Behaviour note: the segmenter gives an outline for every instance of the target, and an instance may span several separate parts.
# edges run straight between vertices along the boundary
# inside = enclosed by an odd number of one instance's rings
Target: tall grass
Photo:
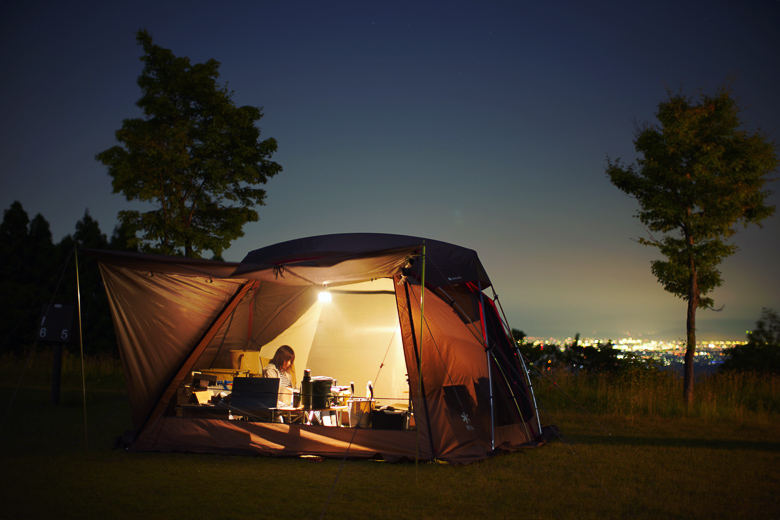
[[[780,376],[770,376],[753,373],[719,373],[697,377],[694,386],[694,401],[689,409],[682,400],[682,379],[673,372],[645,370],[635,370],[620,374],[575,374],[562,368],[532,373],[534,390],[540,405],[551,411],[569,411],[580,409],[596,414],[622,415],[628,417],[687,417],[707,419],[749,420],[764,422],[780,412]],[[53,361],[52,351],[44,349],[31,354],[18,355],[0,354],[0,377],[8,384],[23,380],[24,386],[46,388],[50,385]],[[83,376],[88,392],[123,392],[125,388],[124,376],[118,359],[109,355],[94,355],[85,357]],[[82,388],[82,363],[79,354],[65,352],[62,361],[62,388]]]
[[[580,407],[592,413],[621,415],[629,417],[691,417],[707,419],[721,419],[769,421],[773,414],[780,412],[780,376],[769,376],[752,373],[721,373],[697,377],[694,383],[694,399],[690,409],[682,400],[682,380],[672,372],[636,371],[620,375],[602,374],[574,374],[565,370],[550,370],[534,375],[534,388],[540,404],[548,409],[558,411],[569,410]]]
[[[569,418],[565,431],[572,444],[556,441],[536,450],[527,450],[460,467],[437,464],[393,464],[335,459],[244,457],[173,453],[137,453],[109,449],[92,428],[90,448],[85,450],[78,431],[82,421],[78,407],[61,407],[46,414],[45,422],[33,406],[22,407],[14,428],[0,442],[0,464],[9,469],[0,473],[0,518],[29,519],[51,518],[156,519],[218,517],[238,520],[263,518],[390,519],[499,519],[614,520],[780,518],[780,503],[777,499],[778,427],[761,430],[728,427],[719,421],[698,421],[694,428],[681,419],[662,421],[638,418],[632,425],[615,417],[602,418],[611,435],[594,434],[587,418]]]
[[[717,376],[696,381],[696,406],[690,411],[683,409],[681,382],[671,374],[638,374],[616,378],[558,373],[535,379],[540,402],[555,413],[565,442],[552,442],[537,450],[526,450],[460,467],[432,463],[416,465],[313,458],[242,457],[175,453],[140,453],[111,448],[115,437],[130,427],[130,411],[119,361],[109,357],[85,359],[88,400],[90,404],[86,420],[81,405],[81,362],[77,354],[63,358],[63,403],[53,407],[47,402],[52,363],[51,354],[43,350],[30,357],[0,356],[0,402],[7,417],[0,435],[0,518],[72,518],[151,519],[217,517],[237,519],[274,518],[449,518],[506,518],[598,520],[780,518],[780,503],[777,499],[777,469],[780,459],[777,380],[745,375]],[[20,389],[12,407],[7,401],[23,370]],[[588,409],[603,428],[595,428],[593,417],[579,412],[578,403]],[[742,420],[711,420],[703,417],[734,417]],[[680,415],[661,422],[654,417]],[[690,413],[703,418],[688,420]]]
[[[117,358],[106,354],[85,356],[83,366],[81,355],[63,350],[61,368],[61,379],[60,386],[64,395],[70,395],[66,390],[77,390],[80,396],[83,382],[88,397],[107,393],[118,394],[127,391],[121,364]],[[28,389],[32,388],[43,389],[51,388],[54,362],[54,355],[52,349],[41,348],[20,354],[0,353],[0,377],[5,387],[20,386]]]

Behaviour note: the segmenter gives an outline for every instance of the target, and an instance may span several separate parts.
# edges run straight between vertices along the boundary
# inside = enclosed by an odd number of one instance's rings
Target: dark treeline
[[[19,353],[36,342],[42,305],[52,303],[77,303],[76,260],[74,253],[77,248],[128,250],[122,228],[116,228],[110,239],[101,231],[98,223],[86,210],[82,219],[76,222],[74,233],[66,236],[58,243],[54,243],[49,222],[39,213],[31,219],[20,202],[15,201],[4,212],[0,230],[0,296],[0,352],[5,353]],[[82,253],[78,255],[84,351],[89,354],[116,353],[116,341],[107,300],[96,262],[88,255]]]
[[[42,305],[52,303],[77,303],[76,262],[75,249],[102,249],[130,251],[127,231],[119,225],[108,239],[87,210],[81,220],[75,223],[74,233],[66,236],[58,243],[54,243],[49,222],[39,213],[31,219],[20,202],[15,201],[4,211],[0,232],[0,352],[17,354],[37,342]],[[610,342],[593,346],[580,346],[578,334],[573,343],[562,350],[554,344],[536,345],[526,343],[524,331],[511,329],[523,357],[538,368],[566,368],[575,372],[623,374],[659,370],[655,363],[615,349]],[[116,340],[107,299],[97,264],[93,258],[82,252],[78,257],[84,351],[88,354],[117,354]],[[747,344],[729,349],[721,370],[780,374],[780,316],[773,309],[764,309],[753,331],[747,335]]]
[[[761,374],[773,374],[780,375],[780,316],[774,309],[764,308],[760,318],[757,322],[755,328],[747,334],[747,344],[733,347],[726,350],[727,357],[722,367],[722,371],[743,372],[755,372]]]

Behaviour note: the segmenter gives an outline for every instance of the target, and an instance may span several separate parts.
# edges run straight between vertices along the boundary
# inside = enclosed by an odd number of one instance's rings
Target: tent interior
[[[231,317],[193,365],[193,372],[213,369],[242,369],[240,358],[254,351],[259,353],[259,363],[245,363],[244,367],[254,375],[258,374],[280,345],[290,345],[296,354],[292,374],[294,383],[301,382],[304,368],[309,369],[312,376],[332,377],[335,386],[353,385],[360,390],[371,384],[377,404],[408,408],[409,390],[392,278],[343,285],[327,290],[317,287],[284,286],[275,288],[275,297],[237,307]],[[276,301],[285,303],[286,314],[268,321]],[[250,323],[258,323],[261,327],[253,327]],[[329,298],[320,297],[324,292]]]

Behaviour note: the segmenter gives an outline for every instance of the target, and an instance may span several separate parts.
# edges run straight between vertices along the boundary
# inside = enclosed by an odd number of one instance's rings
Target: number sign
[[[64,343],[69,343],[75,340],[74,329],[76,308],[74,304],[53,303],[55,304],[43,304],[42,309],[39,330],[39,339],[45,341]]]

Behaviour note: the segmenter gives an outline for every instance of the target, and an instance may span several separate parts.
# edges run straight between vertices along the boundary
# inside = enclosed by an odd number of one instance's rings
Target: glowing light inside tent
[[[331,302],[332,300],[332,296],[330,292],[326,291],[323,291],[318,294],[318,298],[320,302]]]

